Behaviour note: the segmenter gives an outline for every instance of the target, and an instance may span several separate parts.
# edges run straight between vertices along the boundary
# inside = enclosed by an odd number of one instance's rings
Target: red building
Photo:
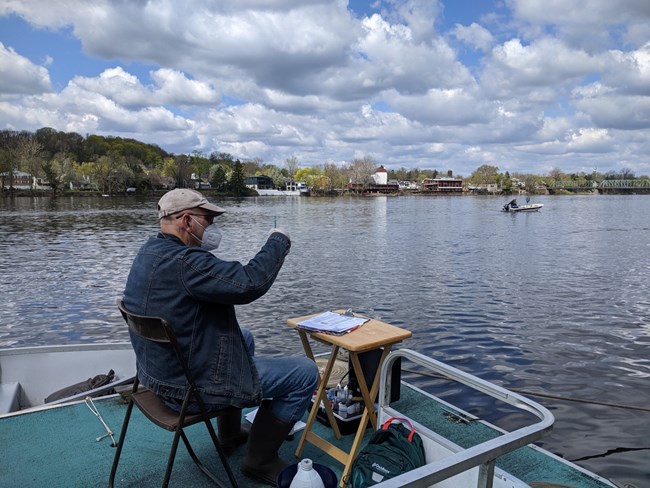
[[[447,176],[435,178],[425,178],[422,182],[422,188],[424,191],[428,191],[440,193],[459,193],[463,191],[463,183],[462,179],[455,179],[452,175],[451,169],[447,174]]]

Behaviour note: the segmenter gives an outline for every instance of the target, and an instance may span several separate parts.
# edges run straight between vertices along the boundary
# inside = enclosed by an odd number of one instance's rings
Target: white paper
[[[294,425],[292,429],[288,435],[291,435],[298,431],[302,430],[306,427],[306,423],[301,420],[298,420]],[[256,408],[245,415],[245,419],[252,424],[258,410],[258,408]]]
[[[297,323],[297,327],[306,330],[334,334],[341,334],[355,329],[370,319],[367,318],[350,316],[328,311]]]

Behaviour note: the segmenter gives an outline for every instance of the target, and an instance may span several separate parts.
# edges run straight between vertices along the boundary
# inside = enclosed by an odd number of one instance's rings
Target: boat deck
[[[78,487],[101,486],[107,483],[115,451],[108,437],[98,442],[96,438],[105,434],[105,429],[83,401],[82,402],[27,414],[20,414],[0,419],[0,457],[5,460],[0,469],[0,486],[25,486]],[[162,480],[172,434],[155,426],[134,408],[116,480],[116,487],[157,486]],[[424,403],[423,396],[402,384],[400,400],[394,403],[395,407],[408,413],[413,420],[451,439],[455,443],[466,448],[501,434],[479,422],[459,423],[448,415],[448,406],[431,401]],[[558,462],[549,462],[548,453],[542,453],[528,446],[503,456],[496,465],[527,482],[544,482],[584,488],[612,487],[608,483],[595,480],[566,464]],[[171,479],[171,486],[196,487],[213,486],[192,461],[183,445],[178,451]],[[226,478],[204,427],[198,424],[188,429],[187,433],[200,458],[215,472]],[[104,420],[117,436],[120,430],[125,410],[125,404],[119,395],[93,400]],[[344,466],[307,442],[302,457],[329,466],[339,477]],[[317,434],[345,449],[350,449],[354,436],[349,434],[336,441],[331,429],[317,422],[314,427]],[[241,487],[265,486],[253,482],[239,473],[238,467],[246,449],[242,446],[230,457],[231,465]],[[280,455],[289,462],[298,461],[294,456],[300,433],[293,440],[285,442]]]
[[[538,486],[561,486],[587,488],[611,488],[613,484],[598,480],[577,469],[572,465],[555,458],[555,462],[550,462],[549,453],[530,446],[526,446],[504,455],[497,459],[497,467],[529,484],[534,482]],[[449,414],[449,407],[441,403],[422,400],[428,397],[415,393],[412,389],[401,387],[401,399],[390,405],[399,411],[408,412],[410,418],[451,441],[463,448],[468,448],[499,436],[500,432],[479,421],[464,422]]]

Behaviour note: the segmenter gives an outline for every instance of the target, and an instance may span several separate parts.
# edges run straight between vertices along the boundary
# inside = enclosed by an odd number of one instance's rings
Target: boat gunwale
[[[531,413],[539,418],[540,422],[509,432],[475,416],[448,402],[405,381],[400,382],[418,393],[454,410],[471,420],[475,420],[487,427],[501,433],[503,435],[465,449],[419,423],[412,420],[422,431],[417,431],[443,447],[456,446],[461,450],[453,453],[443,459],[437,460],[379,484],[383,488],[398,488],[402,487],[421,488],[443,481],[474,468],[479,467],[478,487],[487,486],[487,477],[491,477],[497,471],[527,485],[513,473],[496,467],[497,458],[523,447],[529,447],[547,457],[589,477],[595,482],[613,488],[617,488],[616,484],[575,464],[536,446],[533,442],[552,430],[554,419],[553,414],[542,405],[519,394],[409,349],[398,349],[390,352],[382,366],[378,410],[378,419],[405,416],[390,406],[392,365],[399,358],[405,358],[425,368],[431,369],[451,380],[456,381],[489,396]]]
[[[16,347],[0,348],[0,356],[8,356],[30,354],[37,354],[55,352],[74,352],[83,351],[104,350],[108,349],[113,350],[119,350],[132,349],[131,342],[120,342],[94,343],[61,344],[55,345],[22,346]]]
[[[391,398],[390,386],[393,365],[397,359],[404,358],[426,368],[434,371],[482,393],[529,412],[538,418],[539,422],[521,428],[454,453],[442,459],[435,460],[413,470],[381,483],[382,488],[410,487],[415,488],[426,487],[445,480],[479,466],[479,486],[483,486],[480,480],[493,475],[497,458],[535,441],[551,430],[555,419],[552,413],[546,408],[534,401],[446,364],[442,363],[410,349],[398,349],[389,353],[381,368],[381,375],[378,410],[380,417],[385,411],[388,416],[399,412],[390,408]],[[430,429],[426,429],[419,433],[426,436]],[[421,392],[432,398],[438,398],[423,391]]]

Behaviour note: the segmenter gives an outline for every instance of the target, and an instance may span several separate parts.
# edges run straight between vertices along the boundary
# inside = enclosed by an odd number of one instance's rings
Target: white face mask
[[[214,223],[205,228],[203,236],[202,241],[201,247],[209,251],[214,251],[219,247],[222,237],[222,233],[220,229],[216,223]]]
[[[222,233],[216,222],[206,227],[204,226],[197,220],[192,217],[195,222],[205,230],[201,239],[192,233],[192,235],[196,240],[201,242],[201,247],[208,251],[212,251],[216,250],[219,246],[222,238]]]

